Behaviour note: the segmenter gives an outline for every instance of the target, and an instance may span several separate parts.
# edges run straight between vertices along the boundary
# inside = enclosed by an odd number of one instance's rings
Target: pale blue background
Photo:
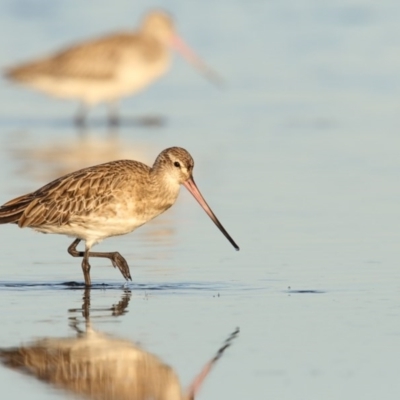
[[[225,91],[213,87],[177,57],[170,73],[146,91],[123,102],[121,112],[126,118],[160,114],[167,123],[159,128],[124,126],[113,143],[107,141],[106,128],[98,124],[90,130],[89,140],[82,144],[71,122],[76,106],[0,81],[1,154],[0,159],[0,203],[40,186],[64,171],[110,159],[129,157],[151,163],[161,150],[174,144],[187,148],[195,159],[195,180],[208,202],[242,250],[237,254],[184,189],[177,205],[162,217],[133,234],[105,241],[98,249],[121,251],[131,264],[133,296],[128,314],[117,319],[99,320],[95,326],[104,331],[135,340],[176,368],[185,385],[237,325],[242,332],[206,382],[199,399],[268,399],[285,400],[398,399],[400,394],[400,246],[400,150],[400,4],[396,1],[220,1],[211,3],[171,1],[165,7],[175,15],[181,35],[228,81]],[[0,346],[11,346],[42,336],[69,335],[67,309],[80,307],[82,291],[49,286],[5,288],[5,282],[28,283],[82,281],[80,262],[67,254],[68,239],[2,225],[0,262],[1,312]],[[78,40],[136,25],[140,16],[156,2],[113,0],[84,4],[80,1],[1,1],[0,65],[4,67],[42,54]],[[0,384],[4,399],[54,399],[67,395],[17,373],[0,368]],[[112,289],[92,291],[92,305],[105,308],[120,300],[122,277],[103,260],[93,260],[92,280],[113,284]],[[91,114],[97,122],[106,115],[102,106]],[[318,293],[297,293],[302,290]]]

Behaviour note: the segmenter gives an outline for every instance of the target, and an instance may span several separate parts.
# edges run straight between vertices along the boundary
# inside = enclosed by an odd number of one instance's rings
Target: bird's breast
[[[132,55],[127,54],[121,61],[117,69],[116,79],[121,85],[121,90],[125,91],[128,93],[136,91],[143,88],[165,73],[169,66],[170,62],[170,57],[168,52],[164,51],[160,51],[158,55],[153,58],[148,58],[143,56],[139,57],[136,55]]]

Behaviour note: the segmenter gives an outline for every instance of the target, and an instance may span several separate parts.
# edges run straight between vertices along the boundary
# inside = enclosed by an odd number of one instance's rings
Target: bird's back
[[[0,223],[15,223],[22,227],[30,227],[35,228],[46,225],[61,226],[69,223],[78,217],[84,217],[95,212],[100,208],[118,201],[118,196],[129,190],[134,196],[136,190],[145,185],[149,175],[150,168],[144,164],[133,160],[119,160],[79,170],[57,179],[37,190],[9,201],[0,207]]]
[[[123,32],[88,41],[72,46],[53,55],[19,65],[6,71],[6,77],[58,97],[67,98],[77,98],[90,103],[117,98],[139,89],[164,72],[168,65],[169,57],[167,50],[159,43],[151,38],[132,32]]]

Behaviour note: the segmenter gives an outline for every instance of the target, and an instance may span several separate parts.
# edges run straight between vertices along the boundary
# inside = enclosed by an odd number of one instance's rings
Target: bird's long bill
[[[212,69],[204,63],[186,43],[176,34],[172,39],[171,44],[172,48],[173,48],[182,54],[183,57],[187,59],[189,63],[190,63],[202,73],[210,82],[219,86],[223,86],[224,82],[222,78]]]
[[[190,178],[185,182],[183,183],[184,185],[194,197],[202,207],[216,225],[233,246],[237,250],[239,250],[239,247],[234,241],[219,221],[211,209],[208,205],[198,189],[193,179],[194,178]]]

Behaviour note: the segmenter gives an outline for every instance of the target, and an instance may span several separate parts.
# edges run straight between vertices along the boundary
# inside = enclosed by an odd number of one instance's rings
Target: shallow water
[[[133,294],[125,316],[93,319],[99,330],[136,341],[174,367],[185,386],[237,325],[241,328],[240,336],[219,362],[206,381],[199,398],[216,399],[272,398],[277,399],[396,399],[400,391],[397,373],[400,366],[400,212],[399,157],[400,7],[397,2],[336,1],[327,3],[308,0],[301,2],[221,1],[210,6],[173,1],[168,6],[177,18],[181,34],[227,81],[226,89],[218,91],[177,57],[169,74],[140,95],[123,100],[121,111],[125,122],[116,135],[108,132],[101,122],[105,111],[101,106],[91,114],[92,123],[83,142],[70,121],[77,105],[53,100],[0,80],[0,164],[1,202],[35,188],[69,170],[107,160],[129,157],[151,163],[161,150],[175,144],[189,149],[196,162],[194,175],[201,192],[242,251],[236,253],[184,188],[176,205],[164,215],[130,235],[107,240],[97,248],[120,251],[129,261],[134,282],[127,285]],[[81,308],[83,292],[80,262],[66,254],[70,239],[2,226],[2,251],[0,255],[0,295],[3,303],[0,347],[15,346],[38,337],[71,335],[68,310]],[[2,1],[1,6],[0,66],[10,65],[80,39],[134,25],[148,5],[145,1],[99,1],[83,8],[80,2],[57,3],[42,1],[32,9],[24,1]],[[91,306],[104,309],[119,302],[126,288],[119,273],[102,260],[92,260]],[[4,398],[55,399],[69,396],[19,373],[0,367],[0,385]],[[136,118],[155,116],[163,123],[150,126],[136,124]]]

